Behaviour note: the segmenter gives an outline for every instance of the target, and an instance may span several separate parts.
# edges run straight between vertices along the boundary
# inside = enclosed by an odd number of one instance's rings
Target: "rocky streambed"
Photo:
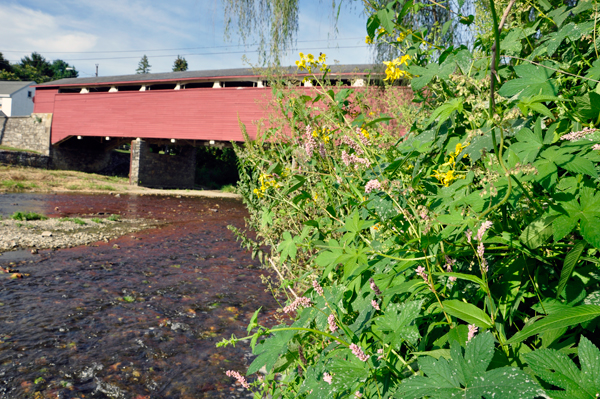
[[[39,249],[54,249],[75,247],[101,241],[107,242],[113,239],[142,230],[159,225],[160,221],[149,219],[137,219],[97,218],[56,218],[41,220],[22,221],[10,219],[0,220],[0,252],[22,249],[31,249],[34,253]]]

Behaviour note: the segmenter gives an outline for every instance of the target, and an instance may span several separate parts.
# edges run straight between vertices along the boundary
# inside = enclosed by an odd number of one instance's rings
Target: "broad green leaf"
[[[547,215],[535,220],[524,229],[520,237],[521,242],[531,249],[537,248],[545,243],[552,235],[552,222],[558,216],[554,215]]]
[[[456,277],[456,278],[465,280],[473,282],[477,284],[481,287],[484,292],[487,292],[487,286],[484,281],[480,278],[476,276],[468,274],[459,273],[453,272],[434,272],[433,275],[437,276]]]
[[[519,141],[510,147],[517,155],[523,164],[527,164],[534,161],[543,145],[543,139],[541,134],[537,134],[527,128],[522,128],[514,137]]]
[[[550,39],[546,42],[547,48],[547,52],[548,56],[552,56],[559,47],[564,40],[572,35],[577,28],[577,26],[573,23],[569,23],[561,28],[558,32],[553,33],[549,35]]]
[[[448,300],[442,302],[444,311],[452,316],[456,317],[470,324],[476,325],[477,327],[484,328],[492,328],[493,324],[489,316],[483,311],[474,305],[457,300]]]
[[[557,289],[557,297],[561,294],[565,287],[582,253],[585,248],[585,241],[579,241],[571,250],[565,257],[563,268],[561,272],[559,283]]]
[[[431,116],[426,125],[429,125],[437,119],[440,118],[435,128],[437,129],[451,116],[453,112],[458,111],[456,112],[462,113],[463,109],[463,97],[458,97],[460,98],[455,98],[441,105],[441,106],[434,110]]]
[[[364,382],[369,375],[368,365],[364,362],[360,361],[356,356],[352,354],[350,350],[342,350],[335,354],[332,361],[326,366],[332,376],[332,385],[335,385],[336,390],[344,390],[349,389],[358,382]]]
[[[551,349],[539,349],[523,355],[523,356],[535,374],[547,383],[562,389],[563,390],[546,390],[551,397],[560,397],[578,399],[596,399],[600,393],[600,350],[596,347],[586,338],[582,335],[578,350],[581,369],[580,371],[573,361],[565,354],[559,351]]]
[[[414,376],[402,381],[394,397],[404,399],[419,399],[425,397],[433,399],[461,398],[476,399],[486,398],[519,399],[532,399],[544,394],[543,389],[530,377],[519,369],[510,367],[502,367],[486,371],[492,359],[494,351],[494,345],[491,333],[484,333],[476,336],[466,344],[464,357],[459,344],[455,340],[451,344],[451,359],[440,358],[436,361],[428,356],[418,358],[419,368],[427,376]]]
[[[258,356],[250,365],[247,372],[247,376],[253,374],[259,371],[264,365],[269,372],[273,368],[279,357],[287,348],[288,343],[296,333],[295,331],[279,331],[273,333],[271,338],[269,338],[262,343],[255,346],[253,353]],[[281,327],[286,327],[288,326],[282,325]]]
[[[403,342],[407,341],[413,345],[417,343],[420,338],[419,330],[413,321],[419,316],[421,309],[422,301],[412,301],[401,304],[392,304],[388,305],[383,316],[378,317],[375,322],[376,326],[383,334],[384,342],[388,343],[398,350]]]
[[[382,27],[385,29],[388,34],[392,34],[394,31],[395,24],[394,23],[394,11],[386,8],[379,11],[376,14],[380,22]]]
[[[434,77],[447,78],[456,68],[455,60],[447,59],[442,65],[432,62],[425,67],[421,67],[416,65],[412,65],[406,70],[414,76],[411,81],[411,86],[413,90],[419,90],[426,86]]]
[[[549,330],[571,326],[586,322],[600,316],[600,306],[592,305],[581,305],[566,309],[562,312],[550,315],[536,321],[511,337],[505,344],[512,345],[517,344],[529,337]]]
[[[541,66],[537,66],[527,63],[525,63],[514,67],[515,72],[520,77],[508,81],[499,89],[498,94],[504,97],[512,97],[518,94],[518,98],[525,98],[540,95],[556,96],[559,92],[554,82],[550,78],[555,72]]]
[[[591,120],[591,121],[595,122],[598,120],[600,113],[600,94],[591,91],[580,97],[575,97],[576,107],[576,111],[586,122]]]
[[[598,81],[600,81],[600,59],[598,59],[593,62],[592,67],[593,68],[588,69],[587,73],[585,76],[586,78],[591,79]],[[589,81],[586,82],[593,88],[597,85],[597,82]]]
[[[296,243],[294,239],[288,231],[283,233],[283,241],[279,245],[277,249],[281,254],[280,257],[280,263],[284,263],[288,257],[292,260],[296,259],[297,250]]]

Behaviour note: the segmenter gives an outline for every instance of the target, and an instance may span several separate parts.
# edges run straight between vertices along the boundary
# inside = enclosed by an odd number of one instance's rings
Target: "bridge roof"
[[[120,84],[132,83],[161,82],[175,81],[179,82],[188,81],[214,80],[216,79],[239,80],[264,77],[264,74],[258,74],[249,68],[209,70],[138,74],[114,76],[81,78],[67,78],[41,84],[35,86],[41,88],[70,86]],[[353,64],[349,65],[334,65],[330,66],[331,74],[336,76],[343,75],[369,74],[381,68],[381,65],[371,64]],[[285,74],[300,76],[307,75],[307,73],[298,73],[297,67],[288,67],[283,69]]]

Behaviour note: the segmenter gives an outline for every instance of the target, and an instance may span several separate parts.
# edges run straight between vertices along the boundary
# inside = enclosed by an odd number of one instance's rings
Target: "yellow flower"
[[[370,138],[368,131],[366,129],[362,128],[361,130],[361,134],[368,139]]]
[[[322,139],[324,142],[325,143],[329,143],[330,139],[330,136],[326,135],[324,135],[323,134]]]
[[[372,38],[368,35],[367,34],[365,41],[366,44],[373,44],[373,42]]]
[[[317,137],[319,136],[317,131],[315,130],[313,131],[312,132],[312,137],[318,138]]]

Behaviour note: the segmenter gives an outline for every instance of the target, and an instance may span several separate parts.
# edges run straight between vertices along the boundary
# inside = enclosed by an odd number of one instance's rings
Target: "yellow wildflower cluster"
[[[253,191],[255,195],[259,198],[263,197],[265,192],[270,188],[282,187],[281,183],[277,182],[274,176],[269,174],[261,174],[259,177],[260,188],[255,188]]]
[[[313,130],[311,134],[312,134],[312,137],[316,138],[320,137],[323,142],[327,144],[330,141],[331,137],[331,129],[327,128],[318,128],[320,129]]]
[[[386,65],[386,77],[384,80],[394,81],[402,77],[406,76],[406,77],[410,76],[407,72],[399,68],[402,64],[406,64],[410,59],[410,57],[407,53],[406,55],[397,58],[391,61],[386,61],[382,62]]]
[[[460,172],[456,172],[456,159],[460,154],[470,143],[463,144],[459,142],[456,146],[454,151],[449,155],[449,159],[445,164],[440,165],[439,169],[435,170],[432,176],[439,180],[443,186],[447,187],[453,182],[458,179],[464,179],[465,175]]]
[[[373,40],[368,34],[365,39],[365,43],[368,44],[373,44]]]
[[[367,130],[363,128],[361,128],[361,133],[365,138],[369,139],[370,137],[370,136]]]
[[[407,32],[401,32],[397,38],[397,42],[402,42],[411,32],[409,31]]]
[[[326,60],[326,54],[322,53],[316,58],[311,54],[304,55],[301,51],[299,54],[300,60],[295,62],[299,70],[305,70],[310,73],[313,69],[318,67],[320,71],[324,72],[328,71],[328,67],[325,62]]]

